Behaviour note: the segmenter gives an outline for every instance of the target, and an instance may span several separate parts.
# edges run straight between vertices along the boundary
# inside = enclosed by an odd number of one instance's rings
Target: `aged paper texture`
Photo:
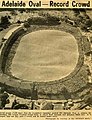
[[[23,119],[32,120],[87,120],[92,120],[92,1],[90,0],[74,0],[76,1],[70,0],[61,0],[52,1],[47,0],[37,1],[38,0],[31,1],[26,0],[20,1],[14,0],[10,0],[5,1],[1,0],[0,3],[0,119],[3,120],[7,119],[10,120],[25,120]]]

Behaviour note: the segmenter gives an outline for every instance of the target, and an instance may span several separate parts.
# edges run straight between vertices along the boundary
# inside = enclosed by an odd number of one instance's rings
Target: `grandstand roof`
[[[18,27],[15,27],[8,31],[4,37],[4,39],[9,39],[9,38],[13,32],[17,30],[19,27],[20,29],[20,26],[16,26]]]

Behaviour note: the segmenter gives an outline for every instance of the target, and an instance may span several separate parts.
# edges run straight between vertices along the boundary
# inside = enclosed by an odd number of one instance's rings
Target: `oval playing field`
[[[23,37],[21,38],[20,43],[17,49],[16,53],[12,62],[11,71],[13,75],[19,78],[29,81],[37,81],[41,82],[48,81],[52,81],[57,80],[63,78],[67,76],[75,69],[76,65],[78,62],[79,54],[78,49],[78,45],[76,40],[72,34],[62,31],[56,30],[39,30],[34,32],[29,33]]]

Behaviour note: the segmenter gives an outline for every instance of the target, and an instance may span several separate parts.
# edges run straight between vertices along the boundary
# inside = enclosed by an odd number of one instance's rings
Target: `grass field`
[[[57,80],[66,76],[70,74],[74,69],[77,63],[78,59],[78,48],[77,43],[74,37],[70,34],[62,31],[54,30],[42,30],[34,32],[33,32],[26,35],[21,39],[20,43],[12,63],[12,74],[16,76],[17,77],[27,80],[36,81],[36,80],[41,81],[46,81]]]

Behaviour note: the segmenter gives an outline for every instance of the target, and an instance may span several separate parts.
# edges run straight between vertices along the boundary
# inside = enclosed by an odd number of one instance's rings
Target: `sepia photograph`
[[[20,110],[18,109],[39,110],[92,110],[92,9],[40,9],[18,8],[10,9],[12,8],[7,9],[3,8],[5,9],[0,9],[0,109],[14,109]]]

